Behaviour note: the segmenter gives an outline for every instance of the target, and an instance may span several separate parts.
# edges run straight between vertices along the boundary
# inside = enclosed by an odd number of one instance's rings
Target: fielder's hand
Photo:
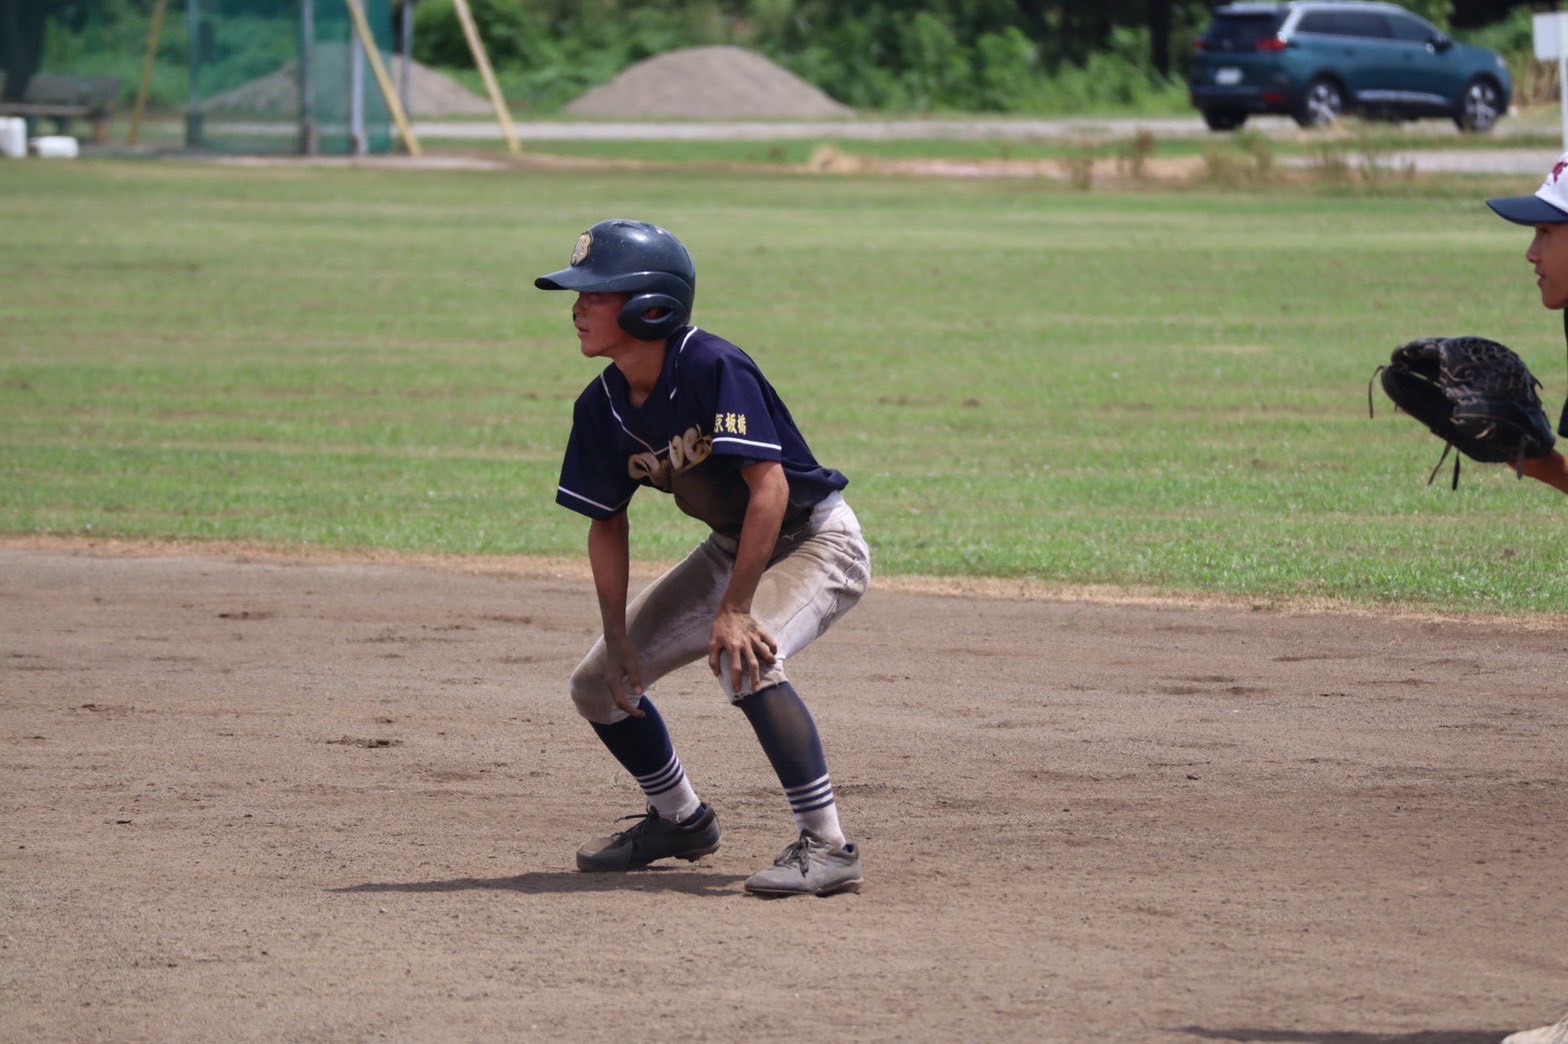
[[[736,610],[721,610],[715,619],[710,635],[708,663],[715,677],[719,677],[722,670],[722,658],[727,654],[730,671],[730,687],[734,692],[746,691],[755,692],[761,685],[763,670],[776,661],[777,642],[749,613]],[[743,672],[747,675],[750,683],[749,687],[743,690],[741,683]]]
[[[636,649],[625,636],[613,639],[606,635],[606,664],[604,681],[617,706],[632,717],[641,718],[646,715],[639,706],[644,691]]]

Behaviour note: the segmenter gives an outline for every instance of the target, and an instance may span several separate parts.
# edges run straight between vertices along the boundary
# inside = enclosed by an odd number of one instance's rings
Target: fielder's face
[[[640,343],[630,336],[620,327],[618,319],[621,310],[631,296],[626,293],[580,292],[572,308],[573,323],[576,328],[582,354],[588,358],[605,357],[612,360]]]
[[[1526,257],[1534,267],[1542,303],[1548,309],[1561,309],[1568,305],[1568,222],[1538,224]]]

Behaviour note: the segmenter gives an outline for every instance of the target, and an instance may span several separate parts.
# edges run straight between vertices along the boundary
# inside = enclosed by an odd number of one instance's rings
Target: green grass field
[[[599,368],[577,355],[565,296],[533,290],[532,276],[564,264],[577,232],[605,216],[636,216],[671,226],[695,251],[701,276],[696,320],[749,350],[779,386],[821,458],[845,471],[882,574],[1018,576],[1050,582],[1468,612],[1560,612],[1568,600],[1562,497],[1501,467],[1467,467],[1458,492],[1425,480],[1442,447],[1378,394],[1378,416],[1367,418],[1367,379],[1398,342],[1427,333],[1488,335],[1516,347],[1542,378],[1553,419],[1567,383],[1559,319],[1540,310],[1524,253],[1527,235],[1484,210],[1483,195],[1534,189],[1533,180],[1453,180],[1366,187],[1077,191],[1057,182],[883,179],[681,170],[640,173],[355,170],[96,160],[0,163],[0,532],[233,541],[473,555],[581,556],[586,526],[552,501],[572,400]],[[635,555],[668,561],[701,535],[665,498],[647,493],[633,504]]]

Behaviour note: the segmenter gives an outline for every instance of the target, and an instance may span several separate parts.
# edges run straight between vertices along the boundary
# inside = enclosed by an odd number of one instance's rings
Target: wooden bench
[[[41,118],[53,120],[58,133],[67,135],[72,119],[86,119],[92,123],[92,141],[99,143],[108,141],[108,120],[121,90],[121,77],[111,75],[82,75],[37,73],[29,81],[21,102],[0,101],[0,116],[20,116],[28,119],[30,128],[35,120]],[[3,96],[4,73],[0,73],[0,96]]]

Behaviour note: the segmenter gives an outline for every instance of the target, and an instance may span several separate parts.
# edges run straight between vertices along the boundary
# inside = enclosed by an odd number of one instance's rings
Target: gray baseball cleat
[[[809,895],[825,896],[858,889],[862,883],[860,854],[856,845],[851,842],[837,848],[809,830],[802,829],[798,840],[786,848],[775,860],[773,866],[750,876],[743,886],[747,892],[766,896]]]
[[[694,861],[715,851],[719,844],[720,832],[713,809],[705,803],[683,823],[677,824],[661,819],[650,805],[645,815],[623,817],[629,819],[640,818],[640,822],[626,830],[591,839],[577,850],[576,859],[578,870],[592,872],[621,871],[640,869],[659,859],[674,858]]]

